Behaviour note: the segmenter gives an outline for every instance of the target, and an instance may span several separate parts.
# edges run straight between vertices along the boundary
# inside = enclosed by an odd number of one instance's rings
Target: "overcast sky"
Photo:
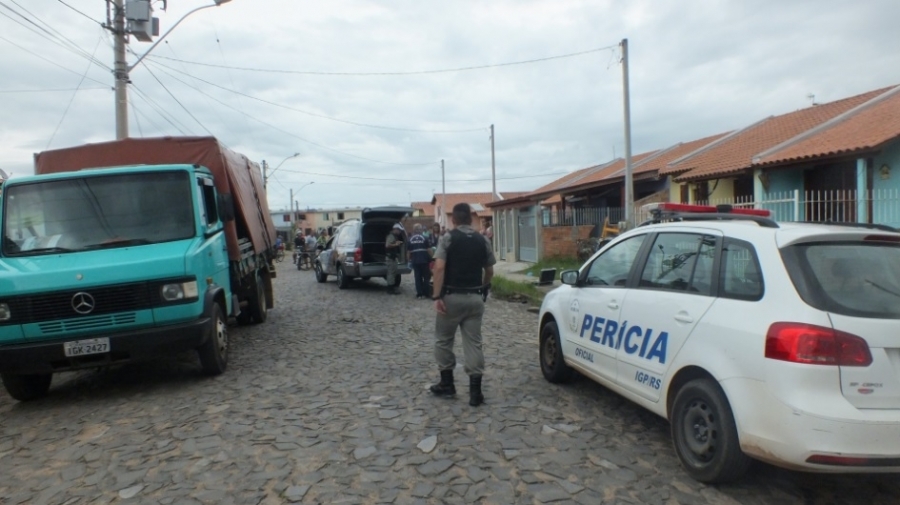
[[[825,102],[900,83],[900,3],[896,0],[694,0],[686,1],[602,0],[382,1],[233,0],[221,6],[202,10],[185,19],[131,74],[129,125],[131,136],[214,135],[230,148],[270,165],[269,207],[288,208],[292,188],[301,207],[368,206],[426,200],[441,189],[440,159],[446,160],[446,192],[491,192],[490,124],[495,124],[497,191],[529,191],[572,171],[623,156],[624,142],[620,40],[628,38],[633,147],[635,154],[743,127],[765,117],[808,107],[812,101]],[[111,35],[100,26],[106,21],[106,0],[0,0],[0,167],[15,177],[32,173],[32,153],[115,138]],[[163,33],[190,11],[214,0],[170,0],[153,4]],[[151,46],[131,39],[129,64]],[[580,55],[514,65],[506,64],[586,52]]]

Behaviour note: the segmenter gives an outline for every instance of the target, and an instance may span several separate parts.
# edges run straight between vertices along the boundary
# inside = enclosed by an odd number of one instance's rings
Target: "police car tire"
[[[338,264],[337,271],[337,283],[339,289],[346,289],[349,285],[350,281],[344,272],[341,266]]]
[[[563,383],[570,382],[575,376],[576,372],[566,364],[564,360],[559,332],[557,324],[552,321],[544,325],[541,330],[539,351],[541,370],[546,380],[552,383]]]
[[[210,326],[208,339],[202,346],[198,348],[198,353],[203,373],[210,376],[223,374],[227,367],[229,342],[228,337],[228,330],[221,306],[217,302],[213,307],[213,318],[210,322]]]
[[[317,282],[321,283],[325,283],[327,280],[327,274],[323,270],[321,264],[317,262],[315,265],[315,273]]]
[[[6,390],[11,397],[22,402],[34,400],[41,398],[47,395],[52,379],[52,373],[43,374],[23,375],[1,373],[2,380]]]
[[[674,448],[686,471],[693,479],[707,484],[731,482],[741,477],[748,469],[752,460],[741,451],[735,421],[728,400],[719,385],[711,379],[696,379],[687,383],[677,392],[670,416],[670,423]]]

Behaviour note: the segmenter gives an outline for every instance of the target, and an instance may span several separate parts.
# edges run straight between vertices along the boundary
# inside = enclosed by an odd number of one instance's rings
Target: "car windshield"
[[[788,268],[794,283],[803,298],[814,307],[839,314],[858,317],[879,318],[900,318],[900,247],[896,243],[876,242],[849,242],[845,243],[820,243],[799,245],[788,247],[786,261],[796,262],[799,268]]]
[[[7,186],[4,202],[2,254],[9,256],[51,254],[163,242],[189,238],[195,234],[195,227],[189,174],[185,172],[156,172],[95,176]]]

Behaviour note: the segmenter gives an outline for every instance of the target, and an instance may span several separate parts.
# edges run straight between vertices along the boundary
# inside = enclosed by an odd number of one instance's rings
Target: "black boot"
[[[430,390],[434,395],[438,396],[451,397],[456,395],[456,391],[454,383],[453,370],[442,370],[440,372],[441,378],[439,383],[431,386]]]
[[[469,405],[474,407],[484,403],[484,398],[481,387],[482,379],[482,375],[471,375],[470,378],[470,394]]]

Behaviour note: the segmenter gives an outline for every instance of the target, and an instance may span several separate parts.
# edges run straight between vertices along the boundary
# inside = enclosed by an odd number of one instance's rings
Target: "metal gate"
[[[537,255],[536,218],[534,207],[519,209],[518,226],[519,252],[518,257],[519,261],[532,262],[537,262]]]

